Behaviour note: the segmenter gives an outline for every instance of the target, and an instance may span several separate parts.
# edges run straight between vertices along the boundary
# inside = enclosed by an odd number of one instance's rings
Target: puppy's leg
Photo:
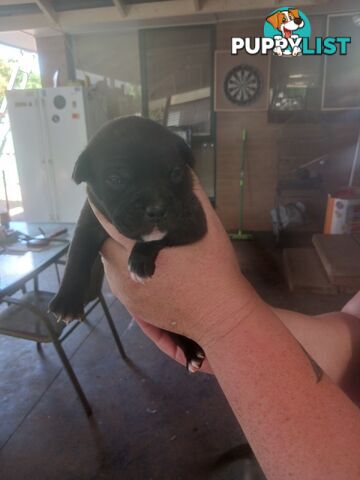
[[[199,240],[206,234],[207,228],[205,214],[197,198],[194,194],[192,200],[189,210],[184,213],[179,224],[179,228],[160,241],[148,242],[140,242],[136,243],[129,258],[129,268],[132,278],[136,281],[142,281],[144,278],[152,276],[155,270],[155,263],[157,255],[162,248],[167,247],[190,244]],[[187,367],[188,371],[193,373],[200,369],[205,357],[203,349],[195,342],[186,337],[174,333],[168,332],[178,346],[183,350],[187,363]]]
[[[156,258],[160,250],[166,246],[166,241],[161,240],[159,241],[141,242],[137,242],[134,246],[128,260],[128,267],[130,274],[131,278],[135,281],[141,282],[145,279],[150,277],[154,274],[155,268],[155,264]]]
[[[143,282],[144,279],[152,276],[155,270],[155,264],[156,258],[160,250],[168,245],[165,239],[160,241],[148,242],[139,242],[135,244],[129,258],[128,265],[131,277],[134,281]],[[175,342],[183,351],[186,359],[186,367],[189,372],[194,373],[200,369],[205,357],[205,354],[202,348],[194,341],[186,337],[170,332],[168,332]]]
[[[184,353],[186,360],[186,365],[187,369],[190,373],[194,373],[198,371],[201,367],[204,359],[205,358],[205,354],[203,350],[197,343],[190,339],[184,336],[170,332],[168,333],[174,341],[181,349]]]
[[[93,213],[87,200],[80,215],[70,247],[64,275],[59,291],[50,303],[49,306],[50,311],[58,315],[59,318],[67,322],[71,321],[82,316],[84,312],[84,305],[85,297],[90,281],[92,268],[102,245],[108,236],[106,232],[100,224]]]

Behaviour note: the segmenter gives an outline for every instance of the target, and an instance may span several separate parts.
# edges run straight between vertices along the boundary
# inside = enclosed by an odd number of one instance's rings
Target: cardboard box
[[[337,192],[333,195],[329,195],[328,199],[325,219],[324,232],[326,234],[348,234],[358,232],[360,232],[360,191],[356,187],[339,192]]]

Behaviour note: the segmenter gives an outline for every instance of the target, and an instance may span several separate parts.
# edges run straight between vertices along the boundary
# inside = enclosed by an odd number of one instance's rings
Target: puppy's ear
[[[300,18],[299,10],[297,9],[290,9],[289,12],[291,14],[296,18]]]
[[[195,160],[191,149],[188,145],[184,140],[180,138],[178,142],[178,148],[182,157],[187,165],[191,168],[193,168],[195,164]]]
[[[90,173],[90,161],[87,149],[81,153],[76,162],[74,168],[72,175],[72,179],[74,180],[76,184],[80,184],[80,183],[89,179]]]
[[[280,16],[283,16],[279,13],[281,12],[277,12],[272,15],[266,18],[267,21],[276,29],[278,29],[281,23]]]

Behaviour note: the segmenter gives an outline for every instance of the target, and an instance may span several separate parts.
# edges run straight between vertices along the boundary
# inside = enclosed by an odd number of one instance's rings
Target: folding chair
[[[34,282],[35,287],[33,291],[25,292],[21,298],[6,297],[1,300],[9,305],[0,314],[0,334],[37,342],[37,347],[41,349],[41,344],[52,342],[88,416],[92,415],[92,410],[86,397],[61,344],[78,326],[82,322],[76,321],[65,331],[67,325],[63,322],[57,322],[56,316],[48,311],[48,305],[55,293],[42,291],[37,288],[37,282]],[[91,272],[90,286],[86,296],[84,320],[95,307],[100,303],[121,356],[125,361],[127,358],[104,297],[101,291],[104,274],[102,263],[99,256]]]

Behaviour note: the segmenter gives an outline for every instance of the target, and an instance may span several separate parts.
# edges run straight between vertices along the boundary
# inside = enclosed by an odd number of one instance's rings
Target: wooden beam
[[[160,19],[173,18],[184,16],[194,16],[194,0],[177,0],[159,1],[148,3],[134,4],[123,9],[126,16],[121,16],[121,9],[124,5],[123,0],[113,0],[114,6],[55,12],[51,7],[50,0],[30,0],[36,2],[44,13],[39,14],[15,15],[0,18],[0,31],[6,31],[50,27],[54,27],[54,20],[64,30],[69,29],[74,31],[78,27],[122,23],[127,21],[131,22],[144,21],[155,22]],[[279,6],[278,0],[223,0],[202,0],[198,1],[201,10],[196,14],[222,14],[228,12],[238,12],[246,10],[266,9],[269,11]],[[297,0],[296,4],[298,8],[317,5],[324,0]],[[0,0],[2,5],[11,4],[24,3],[24,0]]]
[[[46,16],[41,13],[26,15],[16,15],[0,18],[0,31],[7,31],[28,30],[38,28],[50,27],[54,25],[52,21],[51,23]]]
[[[14,31],[10,32],[0,32],[0,44],[4,44],[32,52],[36,52],[37,48],[36,45],[36,41],[34,36],[28,33],[21,31]]]
[[[119,12],[121,17],[126,17],[127,14],[125,5],[123,1],[124,0],[113,0],[113,3]]]
[[[19,5],[26,3],[24,0],[5,0],[7,1],[3,1],[1,6]],[[35,3],[35,0],[34,0],[30,2],[33,3]],[[27,3],[29,3],[28,1]]]
[[[44,15],[52,22],[56,24],[58,23],[58,17],[57,13],[53,8],[51,3],[50,0],[35,0],[35,2],[38,6]]]
[[[166,1],[159,1],[148,3],[133,4],[126,8],[126,17],[120,18],[120,21],[154,20],[154,22],[158,19],[190,15],[194,15],[194,5],[192,2],[180,0],[170,0]],[[64,28],[68,27],[73,28],[77,25],[86,25],[106,23],[113,23],[119,21],[119,10],[115,7],[104,7],[66,11],[59,12],[59,23]],[[208,14],[243,11],[246,10],[263,9],[265,8],[269,10],[276,8],[275,0],[242,0],[240,3],[239,0],[207,0],[201,3],[201,9],[199,13],[204,14]],[[314,5],[316,0],[297,0],[296,6],[300,8],[306,5]]]

